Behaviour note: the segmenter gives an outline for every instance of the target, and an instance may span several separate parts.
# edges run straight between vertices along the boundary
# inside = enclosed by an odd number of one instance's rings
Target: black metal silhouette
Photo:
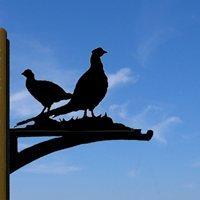
[[[153,135],[153,130],[148,130],[146,134],[141,134],[141,129],[120,130],[116,131],[116,130],[112,131],[108,130],[108,131],[104,130],[104,131],[100,130],[92,131],[72,131],[58,130],[60,131],[52,130],[46,131],[42,130],[38,130],[16,129],[10,129],[10,153],[11,151],[10,158],[10,173],[14,172],[20,168],[33,161],[54,152],[64,149],[73,147],[79,145],[95,142],[101,141],[116,140],[133,140],[146,141],[150,141]],[[60,136],[34,145],[19,152],[18,153],[18,148],[17,139],[20,137],[46,137],[50,136]]]
[[[136,129],[128,127],[120,123],[116,123],[106,114],[103,116],[94,116],[94,108],[100,103],[107,93],[108,83],[107,77],[104,71],[102,62],[101,61],[101,57],[107,52],[100,47],[93,50],[90,61],[91,64],[89,69],[84,73],[78,81],[72,95],[64,92],[64,90],[55,84],[47,81],[39,81],[34,79],[34,75],[31,70],[27,70],[23,73],[27,78],[27,87],[31,94],[46,107],[49,108],[47,112],[42,111],[38,116],[19,122],[16,126],[25,125],[33,120],[34,124],[28,125],[24,128],[18,128],[10,129],[10,148],[11,152],[10,157],[10,174],[21,167],[41,157],[51,153],[65,148],[69,148],[74,146],[93,142],[109,140],[138,140],[149,141],[153,135],[153,131],[149,130],[144,134],[141,133],[141,129]],[[35,145],[18,152],[17,145],[18,147],[17,140],[20,137],[36,137],[39,136],[59,136],[59,138],[55,138]],[[69,113],[70,112],[80,110],[84,110],[84,117],[77,119],[71,119],[67,121],[65,119],[58,121],[49,117],[55,115],[56,116]],[[69,102],[65,105],[49,111],[50,107],[53,103],[62,99],[67,94],[69,98],[71,98]],[[92,117],[87,117],[87,110],[91,111]],[[54,86],[58,89],[53,90]],[[52,87],[48,87],[49,83]],[[37,95],[33,92],[37,91]],[[44,92],[40,92],[45,89]],[[48,90],[52,92],[46,92]]]
[[[50,116],[54,115],[55,116],[68,113],[73,111],[84,110],[84,116],[87,116],[87,110],[91,111],[93,117],[95,117],[93,110],[102,100],[105,96],[107,91],[108,86],[108,82],[107,77],[104,71],[102,62],[101,61],[101,57],[107,52],[100,47],[93,50],[92,53],[90,61],[90,67],[81,77],[78,81],[77,83],[71,99],[68,103],[68,104],[53,110],[47,113],[49,117]]]
[[[68,93],[65,92],[61,87],[54,83],[49,81],[43,80],[36,80],[34,74],[30,69],[26,69],[22,74],[23,75],[27,78],[26,81],[26,86],[31,95],[41,103],[44,107],[41,113],[43,113],[46,109],[47,107],[47,111],[49,111],[53,103],[58,102],[62,100],[67,100],[71,98],[72,96],[72,94]]]
[[[59,130],[64,131],[62,130],[71,131],[110,131],[131,131],[134,129],[129,127],[128,127],[120,123],[115,123],[111,118],[107,116],[106,112],[104,116],[100,115],[95,117],[85,117],[73,119],[72,117],[70,120],[61,119],[63,120],[58,121],[54,119],[48,118],[46,116],[40,115],[30,120],[36,122],[33,124],[28,125],[24,128],[19,128],[14,130],[42,130],[46,131]],[[26,119],[25,121],[21,122],[21,124],[19,123],[16,125],[19,126],[28,123]]]

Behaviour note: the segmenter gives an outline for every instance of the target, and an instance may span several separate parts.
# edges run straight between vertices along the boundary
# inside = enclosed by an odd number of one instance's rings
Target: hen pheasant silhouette
[[[72,96],[71,97],[70,101],[65,105],[47,112],[46,115],[51,116],[56,116],[69,113],[73,111],[84,110],[84,115],[86,118],[87,114],[87,110],[91,111],[92,116],[95,117],[94,112],[95,107],[100,103],[105,96],[107,92],[108,84],[108,79],[104,71],[103,64],[101,60],[102,56],[108,52],[103,49],[103,48],[100,47],[93,50],[92,53],[90,60],[90,68],[81,76],[76,85]]]
[[[44,107],[44,108],[41,113],[42,114],[47,108],[47,111],[49,111],[53,103],[59,102],[59,101],[63,100],[67,100],[71,98],[72,96],[72,94],[65,92],[61,87],[54,83],[49,81],[43,80],[36,80],[35,77],[34,73],[29,69],[27,69],[21,74],[26,77],[26,87],[32,96],[41,103]]]

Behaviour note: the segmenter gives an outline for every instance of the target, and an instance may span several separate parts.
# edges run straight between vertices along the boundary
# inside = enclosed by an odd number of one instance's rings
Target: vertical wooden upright
[[[8,66],[7,68],[8,62],[8,51],[7,49],[8,45],[7,38],[7,34],[5,30],[1,28],[0,29],[0,200],[8,200],[8,174],[7,157],[7,138],[8,118],[7,91],[8,87],[7,82],[8,79],[7,74],[8,76],[7,72]]]

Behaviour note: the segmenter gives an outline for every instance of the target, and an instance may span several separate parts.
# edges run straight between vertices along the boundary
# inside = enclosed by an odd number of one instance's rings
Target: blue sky
[[[73,91],[76,81],[88,67],[91,50],[100,46],[109,52],[103,59],[105,71],[109,77],[110,88],[106,97],[95,112],[100,113],[108,113],[114,120],[144,130],[153,129],[155,133],[152,142],[126,141],[118,141],[95,143],[61,151],[38,160],[19,170],[11,175],[11,200],[59,199],[84,200],[96,199],[125,200],[137,199],[172,200],[180,199],[185,200],[197,199],[200,195],[200,140],[199,110],[200,96],[199,87],[200,61],[199,57],[200,47],[200,2],[193,0],[189,1],[183,0],[125,0],[79,1],[75,0],[41,1],[37,0],[33,1],[24,0],[18,1],[0,0],[0,26],[7,29],[11,45],[11,128],[18,121],[27,118],[40,112],[42,108],[27,92],[24,85],[25,80],[20,74],[27,66],[35,72],[37,78],[51,80],[59,84],[68,91]],[[21,149],[41,140],[41,139],[20,139]],[[70,116],[77,115],[73,112]]]

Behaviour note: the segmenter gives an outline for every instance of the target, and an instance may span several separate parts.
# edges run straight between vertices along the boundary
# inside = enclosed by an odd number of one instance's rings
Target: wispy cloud
[[[41,42],[38,40],[33,39],[29,40],[26,40],[25,43],[26,45],[30,47],[30,48],[38,53],[40,53],[48,55],[53,55],[54,53],[53,49],[50,47],[50,45],[45,44],[45,45]]]
[[[172,117],[169,117],[158,123],[151,127],[153,128],[150,129],[154,130],[154,138],[158,141],[164,143],[168,142],[167,141],[165,135],[166,133],[170,132],[170,130],[171,126],[181,123],[182,121],[179,117],[175,116],[170,116]]]
[[[10,99],[10,103],[14,103],[22,100],[27,98],[28,96],[28,92],[26,90],[22,90],[20,91],[15,93],[11,95]]]
[[[145,128],[150,125],[149,124],[153,123],[154,120],[156,120],[158,114],[159,116],[163,111],[163,110],[160,106],[154,105],[147,105],[146,107],[137,114],[133,116],[132,115],[131,121],[133,124],[145,127]]]
[[[15,93],[11,95],[10,100],[10,109],[11,115],[12,117],[16,117],[20,118],[23,117],[27,117],[36,113],[38,113],[42,110],[42,106],[27,92],[29,91],[23,90],[20,91]]]
[[[154,132],[154,136],[153,138],[157,141],[161,143],[167,143],[166,134],[170,133],[172,127],[182,122],[181,118],[178,116],[174,116],[166,115],[165,111],[166,110],[158,106],[152,105],[148,105],[143,111],[134,117],[132,119],[133,123],[138,124],[142,124],[140,125],[146,128],[144,129],[152,129]]]
[[[13,56],[11,60],[12,64],[12,72],[11,74],[14,81],[11,81],[11,88],[15,88],[16,84],[23,80],[20,75],[21,72],[26,68],[32,69],[35,74],[36,78],[50,80],[60,85],[67,90],[73,89],[74,83],[80,71],[74,68],[70,62],[70,58],[66,57],[66,59],[59,59],[59,56],[56,51],[54,47],[49,43],[41,41],[36,39],[30,38],[22,38],[19,36],[15,36],[15,43],[12,45],[15,46],[16,45],[19,49],[15,53],[14,49]],[[20,80],[18,77],[20,76]]]
[[[138,174],[138,170],[133,168],[133,169],[130,170],[128,174],[130,177],[136,177]]]
[[[145,39],[139,44],[137,49],[136,54],[135,56],[138,61],[139,64],[143,67],[147,66],[146,65],[149,60],[161,45],[165,44],[165,43],[176,35],[176,31],[173,29],[171,28],[167,28],[165,29],[153,32],[150,36]]]
[[[29,95],[29,92],[25,90],[21,90],[21,91],[15,93],[11,95],[10,100],[10,108],[11,116],[14,118],[18,118],[18,120],[22,118],[27,117],[33,116],[38,114],[42,111],[43,107],[30,93]],[[56,107],[58,107],[64,104],[66,104],[67,101],[64,100],[57,103],[55,103],[52,105],[52,109]],[[80,113],[78,113],[79,115],[80,117]]]
[[[200,160],[193,162],[192,165],[193,168],[200,168]]]
[[[117,115],[123,119],[127,119],[128,116],[126,115],[128,114],[127,111],[128,103],[124,103],[126,104],[117,105],[119,104],[114,104],[109,106],[109,112],[112,113],[116,114],[117,112]]]
[[[184,186],[181,187],[191,190],[198,188],[199,188],[198,184],[192,181],[193,182],[189,182],[182,185]]]
[[[72,165],[68,165],[64,163],[60,162],[56,162],[54,163],[49,163],[37,164],[33,165],[30,167],[25,168],[24,171],[26,172],[38,174],[52,174],[61,175],[65,175],[69,173],[81,171],[84,170],[80,167]]]
[[[120,70],[113,74],[109,74],[108,76],[109,84],[109,88],[112,88],[122,84],[131,83],[136,83],[138,81],[139,77],[140,76],[134,75],[133,74],[133,73],[131,69],[129,68],[121,68]]]
[[[165,109],[160,106],[154,105],[148,105],[141,111],[137,114],[133,114],[135,115],[129,113],[129,106],[128,102],[123,104],[119,104],[121,105],[115,104],[111,105],[109,110],[115,115],[119,116],[121,119],[126,120],[129,125],[135,127],[140,128],[147,130],[148,129],[152,129],[154,132],[154,136],[153,138],[157,141],[161,143],[167,143],[166,135],[170,132],[173,127],[173,126],[177,125],[182,122],[181,118],[179,116],[173,115],[167,115]]]

